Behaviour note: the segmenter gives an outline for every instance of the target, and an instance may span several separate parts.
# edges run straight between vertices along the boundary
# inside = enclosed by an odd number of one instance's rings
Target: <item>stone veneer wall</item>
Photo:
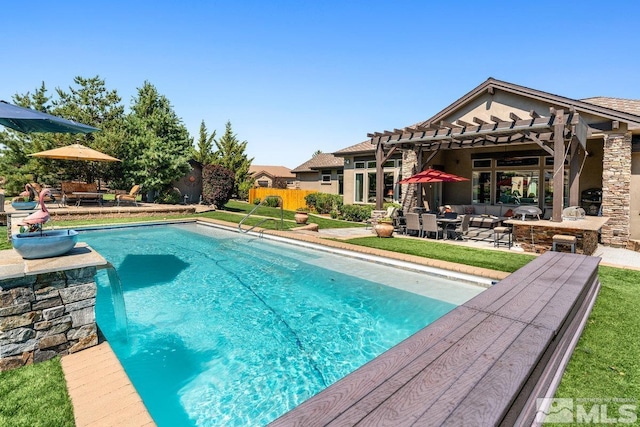
[[[95,320],[95,304],[97,288],[94,278],[96,266],[55,272],[23,276],[0,281],[0,371],[6,370],[50,359],[58,355],[73,353],[98,344],[98,338]]]
[[[417,153],[413,150],[407,149],[403,151],[401,173],[403,179],[411,176],[416,173],[417,157]],[[403,186],[402,199],[401,201],[403,212],[410,212],[410,209],[417,206],[417,184],[408,184]]]
[[[604,144],[603,171],[603,193],[602,216],[611,218],[603,227],[601,238],[603,244],[616,247],[627,247],[630,235],[630,205],[631,159],[632,155],[631,144],[631,133],[624,134],[610,134],[605,137]]]

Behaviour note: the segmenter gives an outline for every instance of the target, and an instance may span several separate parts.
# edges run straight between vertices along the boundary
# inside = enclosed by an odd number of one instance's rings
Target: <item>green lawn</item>
[[[556,396],[560,397],[604,399],[608,398],[635,399],[640,396],[640,308],[640,272],[609,267],[600,267],[599,274],[602,287],[587,325],[567,368]],[[412,239],[381,239],[374,237],[350,239],[349,243],[509,272],[515,271],[532,259],[533,255],[485,250]],[[33,420],[48,420],[50,407],[35,401],[37,397],[33,391],[33,380],[22,380],[23,376],[31,376],[34,369],[45,369],[47,381],[51,383],[42,387],[48,390],[64,390],[63,385],[55,373],[60,369],[58,360],[1,374],[0,383],[11,382],[10,390],[17,390],[25,396],[33,396],[28,404],[43,409],[42,415],[30,412],[29,425],[46,425]],[[244,203],[231,202],[228,206],[232,211],[219,211],[190,216],[204,216],[237,223],[252,206]],[[0,425],[26,425],[7,417],[22,411],[13,406],[19,404],[20,400],[2,398],[0,404]],[[330,228],[336,224],[340,226],[352,226],[356,224],[316,217],[309,221],[321,224],[321,228]],[[115,223],[113,219],[97,221],[56,222],[57,226],[70,226],[86,224]],[[259,215],[279,218],[279,209],[260,207]],[[608,414],[613,417],[617,414],[617,403],[608,403]],[[285,212],[285,218],[292,227],[293,212]],[[0,240],[0,247],[10,247],[3,236]],[[141,218],[128,218],[124,222],[141,221]],[[59,397],[53,396],[50,401],[58,402]],[[6,227],[0,227],[0,233],[6,233]],[[143,218],[152,222],[158,218]],[[62,422],[54,425],[69,425]]]
[[[0,373],[0,426],[25,427],[74,426],[73,409],[67,391],[59,357],[51,360],[26,367]]]

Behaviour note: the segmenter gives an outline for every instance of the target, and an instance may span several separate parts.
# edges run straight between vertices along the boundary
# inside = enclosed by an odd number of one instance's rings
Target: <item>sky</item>
[[[139,88],[148,80],[167,98],[195,141],[202,121],[220,137],[228,120],[239,141],[247,141],[247,153],[255,165],[300,166],[318,150],[329,153],[367,140],[367,133],[408,126],[426,120],[491,77],[534,89],[576,99],[598,96],[640,99],[640,34],[634,22],[640,11],[640,1],[541,1],[531,2],[485,1],[380,1],[182,0],[36,1],[3,3],[0,98],[10,102],[15,94],[31,93],[44,82],[52,97],[56,87],[68,91],[75,77],[102,77],[108,90],[117,90],[127,111]]]

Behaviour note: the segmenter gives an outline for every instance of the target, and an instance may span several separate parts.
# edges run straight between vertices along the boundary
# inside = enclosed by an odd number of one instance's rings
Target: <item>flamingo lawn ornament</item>
[[[21,224],[24,226],[28,226],[28,231],[31,232],[38,231],[42,232],[42,225],[50,220],[50,215],[48,210],[45,205],[44,200],[45,196],[50,195],[50,189],[44,189],[39,196],[39,201],[41,209],[29,215],[22,220]]]
[[[21,192],[19,195],[20,197],[24,197],[28,198],[28,201],[32,201],[35,199],[36,193],[36,192],[32,185],[28,183],[26,184],[25,185],[25,191]]]

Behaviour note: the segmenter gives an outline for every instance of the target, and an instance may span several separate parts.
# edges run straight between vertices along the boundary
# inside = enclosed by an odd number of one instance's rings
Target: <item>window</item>
[[[355,199],[354,197],[355,202],[364,202],[363,198],[364,194],[364,174],[362,173],[359,173],[355,174]]]
[[[359,161],[361,162],[355,162],[354,166],[356,170],[357,169],[364,169],[365,167],[365,162]]]
[[[472,177],[472,203],[477,204],[491,204],[491,172],[473,172]]]
[[[517,171],[500,171],[496,172],[496,204],[500,203],[507,204],[538,204],[539,190],[539,173],[537,170],[533,171],[526,171],[521,170]]]
[[[491,159],[476,159],[472,161],[473,163],[473,168],[490,168],[491,166]]]
[[[394,186],[394,172],[384,172],[384,188],[383,197],[386,202],[391,202],[396,199],[395,195]]]
[[[344,175],[342,174],[338,174],[337,178],[338,182],[338,193],[339,195],[343,195],[344,193]]]
[[[330,183],[331,181],[331,174],[325,174],[323,173],[321,177],[322,184],[323,183]]]
[[[383,167],[386,168],[394,168],[395,166],[395,161],[393,160],[389,160],[383,164]]]
[[[510,158],[497,159],[496,162],[497,167],[503,167],[507,166],[511,167],[534,166],[539,165],[539,157],[508,157]]]
[[[376,167],[376,162],[374,161],[371,161],[367,162],[367,168],[371,169],[375,169]]]
[[[553,205],[553,196],[554,192],[553,187],[553,170],[544,170],[544,177],[545,180],[544,185],[544,205],[549,206]],[[569,186],[568,179],[569,177],[568,170],[564,170],[564,194],[563,207],[568,207],[568,198]]]
[[[260,187],[268,187],[269,185],[269,181],[267,180],[259,180],[257,182]]]
[[[374,172],[369,172],[367,175],[368,181],[368,185],[367,202],[370,203],[375,203],[376,201],[376,173]]]

